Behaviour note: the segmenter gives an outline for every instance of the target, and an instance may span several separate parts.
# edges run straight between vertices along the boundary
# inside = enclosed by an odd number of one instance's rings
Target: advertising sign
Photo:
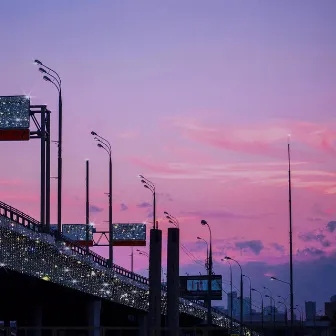
[[[77,243],[82,244],[80,245],[85,245],[86,241],[86,224],[63,224],[62,227],[62,233],[65,237],[70,239]],[[91,225],[89,225],[89,246],[93,246],[93,233],[95,233],[96,229]],[[51,229],[52,230],[56,231],[57,229],[57,225],[52,224],[54,225],[50,225]]]
[[[203,300],[207,297],[208,293],[208,275],[199,275],[197,276],[181,276],[180,279],[181,296],[187,299],[196,299]],[[211,292],[211,300],[222,300],[222,275],[212,275]]]
[[[29,140],[30,136],[29,128],[30,126],[30,98],[27,96],[0,96],[0,141],[24,141]]]
[[[146,246],[146,225],[142,223],[130,223],[126,224],[118,223],[114,223],[113,226],[113,246]]]

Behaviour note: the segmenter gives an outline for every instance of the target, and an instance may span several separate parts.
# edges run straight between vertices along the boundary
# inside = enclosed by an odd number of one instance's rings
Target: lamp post
[[[252,324],[252,292],[251,281],[250,277],[244,274],[243,273],[243,277],[247,278],[249,281],[249,289],[250,305],[250,321]]]
[[[40,60],[35,60],[34,63],[40,66],[39,70],[42,74],[46,74],[43,77],[44,80],[51,83],[55,86],[58,91],[58,107],[59,117],[58,122],[59,120],[58,127],[58,174],[57,178],[58,182],[58,197],[57,220],[57,230],[60,235],[62,228],[62,90],[61,79],[57,72],[44,64]],[[50,225],[50,218],[47,218],[46,223]]]
[[[265,294],[267,295],[264,296],[270,298],[271,302],[273,301],[273,307],[272,309],[272,305],[271,307],[273,312],[273,326],[275,329],[275,301],[273,297],[269,295]]]
[[[302,328],[303,325],[303,312],[300,306],[298,305],[296,305],[295,308],[299,311],[300,315],[300,322]]]
[[[206,246],[206,258],[205,269],[208,270],[209,264],[209,247],[208,243],[204,238],[198,237],[196,238],[199,240],[203,240],[201,241],[205,242]]]
[[[270,306],[272,310],[272,301],[271,297],[273,297],[272,291],[268,288],[264,286],[263,285],[263,289],[268,290],[270,294],[270,296],[268,296],[270,299]],[[270,322],[272,320],[272,316],[270,316]]]
[[[289,136],[288,139],[288,144],[287,148],[288,156],[288,183],[289,199],[288,197],[289,205],[289,233],[290,255],[290,299],[291,321],[291,332],[292,336],[294,336],[293,324],[294,316],[294,309],[293,276],[293,249],[292,228],[292,203],[291,182],[291,168],[290,151],[290,147]]]
[[[212,282],[212,267],[213,269],[212,260],[212,235],[210,226],[207,222],[206,220],[201,220],[201,225],[207,226],[209,230],[210,243],[209,254],[208,273],[208,281],[207,306],[208,304],[207,311],[207,323],[209,328],[213,327],[212,326],[212,315],[211,302]]]
[[[240,335],[244,334],[243,333],[243,320],[244,322],[243,315],[243,275],[242,268],[239,262],[236,260],[230,257],[226,256],[225,259],[227,260],[231,260],[235,262],[239,267],[241,272],[240,281]]]
[[[230,303],[230,329],[232,333],[233,327],[233,319],[232,321],[233,315],[233,289],[232,272],[232,266],[230,262],[230,260],[223,258],[222,261],[224,261],[224,260],[228,262],[230,269]]]
[[[280,298],[284,301],[278,301],[278,303],[283,304],[285,308],[285,324],[286,328],[288,324],[287,311],[287,306],[286,301],[282,296],[278,296],[278,298]]]
[[[101,136],[96,133],[97,132],[92,131],[90,134],[94,136],[94,140],[97,141],[97,146],[100,148],[104,149],[107,153],[109,157],[109,190],[108,197],[109,203],[108,201],[109,213],[109,265],[112,269],[113,265],[113,244],[114,240],[113,233],[112,212],[112,150],[110,142]]]
[[[142,175],[139,175],[140,179],[141,177],[141,182],[143,183],[144,187],[148,189],[152,192],[153,196],[153,229],[158,229],[158,225],[156,222],[156,193],[155,186],[152,182],[147,179]]]
[[[263,331],[264,327],[264,307],[263,296],[261,292],[253,288],[252,287],[252,291],[254,291],[258,293],[259,293],[259,294],[261,298],[261,305],[262,303],[261,310],[261,316],[262,328]]]

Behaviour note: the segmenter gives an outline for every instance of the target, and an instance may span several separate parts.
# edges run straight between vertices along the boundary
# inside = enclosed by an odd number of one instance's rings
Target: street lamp
[[[256,292],[259,293],[259,294],[261,298],[261,305],[262,303],[261,309],[261,313],[262,331],[264,327],[264,307],[263,296],[261,292],[253,288],[251,290]]]
[[[141,177],[141,182],[143,183],[144,187],[148,189],[152,192],[153,196],[153,229],[158,229],[158,225],[156,222],[156,195],[155,186],[152,182],[147,179],[142,175],[139,175],[140,179]]]
[[[264,286],[263,285],[263,289],[268,290],[270,294],[269,298],[270,296],[270,306],[272,309],[272,301],[271,297],[273,297],[272,291],[268,288]],[[270,321],[272,318],[272,316],[270,316]]]
[[[206,245],[207,249],[206,247],[206,256],[207,254],[206,258],[205,269],[208,270],[209,264],[209,247],[208,243],[204,238],[198,237],[197,238],[198,240],[202,240]]]
[[[207,226],[209,230],[210,244],[209,252],[208,273],[208,296],[207,300],[208,298],[207,323],[209,328],[212,327],[212,318],[211,301],[212,281],[212,267],[213,269],[212,260],[212,236],[211,229],[209,225],[206,220],[202,220],[201,223],[201,225]]]
[[[166,211],[164,211],[164,215],[166,215],[167,220],[168,218],[169,223],[173,224],[176,228],[179,228],[179,221],[173,216]]]
[[[249,281],[249,287],[250,303],[250,321],[252,324],[252,292],[251,281],[250,277],[244,274],[243,273],[243,277],[247,278]]]
[[[36,60],[33,62],[39,66],[39,71],[43,74],[47,74],[43,76],[44,80],[53,84],[56,88],[58,92],[58,108],[59,112],[58,127],[58,174],[57,178],[58,182],[58,195],[57,218],[57,228],[59,235],[62,230],[62,170],[62,90],[61,79],[58,73],[38,60]],[[50,224],[50,218],[47,218],[46,222]],[[48,217],[49,215],[47,210]]]
[[[300,315],[300,319],[301,327],[303,326],[303,313],[300,306],[298,305],[296,305],[295,308],[296,309],[299,311]]]
[[[271,301],[273,301],[273,309],[272,309],[273,311],[273,326],[275,329],[275,301],[273,297],[269,295],[265,294],[267,295],[264,296],[270,298]],[[272,306],[270,307],[272,308]]]
[[[286,301],[282,296],[278,296],[278,298],[280,298],[284,301],[278,301],[278,303],[283,304],[285,308],[285,324],[286,328],[288,324],[287,311],[287,306]]]
[[[232,272],[232,266],[230,262],[230,260],[223,258],[222,261],[227,261],[229,265],[230,269],[230,292],[231,290],[230,297],[230,328],[232,334],[233,326],[233,319],[232,321],[233,315],[233,289]]]
[[[96,133],[96,132],[92,131],[90,135],[94,136],[94,140],[97,141],[97,146],[100,148],[104,149],[107,153],[109,157],[109,191],[108,195],[109,203],[109,266],[112,267],[113,265],[113,243],[114,239],[113,234],[112,211],[112,150],[110,142]]]
[[[236,260],[230,257],[226,256],[225,259],[227,260],[231,260],[235,262],[239,267],[241,272],[240,283],[240,333],[242,336],[243,332],[243,275],[242,268],[239,262]]]
[[[272,276],[271,278],[270,276],[270,279],[276,281],[284,283],[288,285],[290,285],[290,283],[277,278]]]

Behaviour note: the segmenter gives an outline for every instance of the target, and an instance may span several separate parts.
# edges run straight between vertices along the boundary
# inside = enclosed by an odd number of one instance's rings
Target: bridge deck
[[[19,272],[93,295],[100,298],[113,301],[127,306],[146,311],[148,310],[149,279],[129,271],[117,265],[108,268],[106,259],[91,251],[87,254],[85,249],[62,235],[56,239],[52,234],[44,233],[39,222],[20,211],[0,201],[0,266]],[[180,298],[180,311],[206,321],[206,307],[200,302],[194,302]],[[230,328],[230,317],[213,308],[213,323],[221,327]],[[161,306],[162,314],[166,314],[166,287],[162,285],[162,295]],[[244,326],[244,334],[258,336],[256,332]],[[234,319],[233,326],[237,333],[239,329],[239,323]]]

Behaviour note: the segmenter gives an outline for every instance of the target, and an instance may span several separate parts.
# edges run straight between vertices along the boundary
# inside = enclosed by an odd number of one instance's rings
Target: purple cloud
[[[89,210],[91,211],[89,212],[95,213],[99,213],[103,211],[105,209],[100,207],[99,207],[95,205],[90,205]]]
[[[336,221],[330,221],[327,225],[327,230],[332,233],[336,230]]]
[[[136,205],[138,206],[136,207],[141,208],[151,208],[152,206],[152,204],[148,202],[142,202]]]
[[[128,210],[128,206],[124,203],[121,203],[120,206],[120,211],[127,211]]]
[[[259,255],[262,250],[263,250],[264,246],[261,240],[250,240],[248,241],[244,241],[236,242],[235,245],[237,248],[242,249],[250,249],[255,255]]]
[[[285,249],[284,246],[281,245],[277,243],[272,243],[271,245],[275,250],[279,252],[284,253]]]

